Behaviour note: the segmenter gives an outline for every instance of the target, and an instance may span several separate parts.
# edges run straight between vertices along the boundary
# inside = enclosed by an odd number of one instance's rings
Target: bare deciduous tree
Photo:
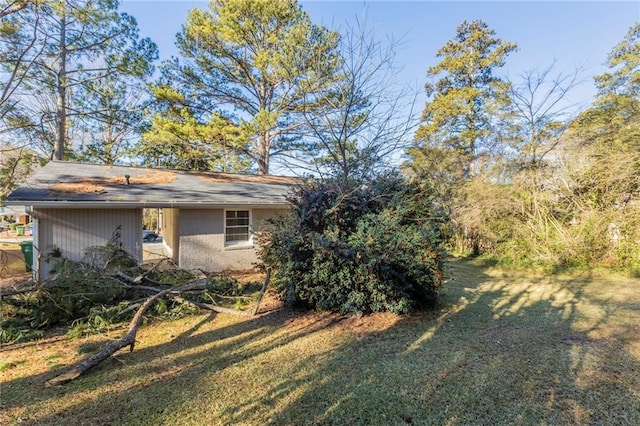
[[[304,111],[306,136],[312,145],[310,151],[316,160],[306,165],[309,170],[346,180],[351,179],[368,179],[397,159],[399,152],[407,148],[411,141],[417,122],[414,106],[417,92],[407,87],[399,87],[393,80],[400,68],[394,63],[396,49],[400,43],[390,39],[386,45],[379,41],[365,18],[347,29],[340,42],[339,51],[340,64],[338,80],[320,95],[324,105],[311,111]]]
[[[40,31],[41,19],[39,9],[35,1],[14,1],[9,3],[0,10],[0,16],[3,20],[0,24],[0,70],[0,127],[0,133],[4,133],[13,127],[20,126],[24,121],[21,117],[19,105],[19,91],[44,49],[44,38]]]
[[[521,167],[526,168],[538,168],[544,159],[558,144],[572,116],[576,109],[576,105],[568,103],[568,93],[580,83],[580,69],[576,69],[572,74],[553,74],[555,63],[542,70],[532,68],[521,75],[521,82],[509,82],[509,94],[514,108],[517,133],[516,138]]]

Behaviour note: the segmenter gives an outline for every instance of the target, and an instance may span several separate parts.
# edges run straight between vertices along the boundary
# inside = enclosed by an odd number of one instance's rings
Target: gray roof
[[[184,171],[60,162],[52,161],[35,172],[26,183],[22,185],[9,195],[5,201],[4,205],[26,205],[36,207],[214,207],[248,206],[259,207],[283,207],[287,205],[286,196],[300,180],[288,177],[246,175]],[[129,184],[125,183],[128,175]]]

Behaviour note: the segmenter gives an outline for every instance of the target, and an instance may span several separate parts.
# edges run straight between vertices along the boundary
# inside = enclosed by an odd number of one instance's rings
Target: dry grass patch
[[[301,179],[292,177],[273,176],[251,175],[240,175],[217,173],[197,173],[198,178],[206,182],[222,183],[243,182],[268,183],[283,184],[294,184],[301,183]]]
[[[86,356],[81,348],[121,336],[117,333],[77,340],[47,339],[35,343],[4,347],[0,357],[7,366],[2,373],[1,423],[62,424],[246,424],[351,424],[355,425],[426,424],[522,424],[640,424],[640,280],[578,276],[549,277],[484,269],[470,262],[455,262],[452,269],[455,279],[446,286],[443,305],[439,311],[406,317],[383,314],[359,317],[286,311],[271,297],[258,317],[242,318],[225,315],[202,315],[145,325],[139,332],[135,352],[121,352],[87,375],[63,387],[45,388],[42,383],[56,368]]]
[[[16,278],[21,279],[26,273],[24,256],[21,251],[19,244],[7,243],[0,243],[0,286],[4,287],[12,285],[15,282]]]

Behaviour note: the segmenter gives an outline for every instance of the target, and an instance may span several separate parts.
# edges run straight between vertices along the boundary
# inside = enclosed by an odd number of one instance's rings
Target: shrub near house
[[[443,281],[444,253],[442,242],[447,220],[433,203],[428,189],[413,181],[408,182],[398,178],[382,178],[368,185],[336,182],[312,182],[297,190],[291,198],[292,209],[289,215],[273,222],[273,228],[262,236],[263,247],[261,256],[265,264],[274,266],[276,271],[274,283],[289,304],[300,303],[314,309],[337,311],[345,313],[388,311],[402,314],[423,306],[435,304]]]

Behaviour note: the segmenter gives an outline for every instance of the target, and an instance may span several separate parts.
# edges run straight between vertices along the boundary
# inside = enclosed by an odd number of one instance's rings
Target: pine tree
[[[425,86],[426,92],[429,97],[422,116],[422,122],[415,136],[416,146],[410,153],[415,162],[421,158],[429,162],[438,157],[444,161],[449,171],[462,178],[468,178],[481,167],[476,162],[482,155],[489,152],[494,142],[495,128],[495,118],[508,103],[507,83],[493,72],[504,65],[507,55],[516,49],[518,45],[495,38],[495,31],[489,28],[485,22],[478,20],[463,23],[457,29],[455,37],[444,45],[435,55],[442,61],[426,71],[429,79]],[[421,165],[413,164],[417,167],[429,168],[430,164]]]
[[[189,13],[187,21],[177,39],[177,45],[183,58],[164,63],[162,83],[175,88],[201,124],[208,123],[213,115],[218,114],[232,121],[248,135],[251,143],[248,153],[257,166],[258,174],[269,174],[271,156],[279,154],[292,154],[300,147],[295,141],[302,124],[301,113],[310,111],[323,101],[315,94],[332,82],[337,61],[336,48],[338,34],[312,23],[308,16],[295,1],[245,0],[213,0],[207,10],[194,9]]]
[[[67,148],[71,145],[70,135],[74,123],[109,120],[108,116],[113,117],[112,111],[107,111],[103,106],[90,102],[95,99],[96,89],[108,80],[112,82],[120,78],[147,78],[153,71],[153,61],[157,59],[157,47],[148,39],[139,39],[136,19],[126,14],[118,12],[119,1],[115,0],[52,0],[45,2],[36,2],[16,14],[26,14],[24,22],[30,22],[37,37],[36,51],[42,52],[30,63],[30,68],[23,80],[22,92],[14,97],[14,102],[19,103],[30,119],[31,137],[37,139],[43,154],[59,160],[68,158]]]

